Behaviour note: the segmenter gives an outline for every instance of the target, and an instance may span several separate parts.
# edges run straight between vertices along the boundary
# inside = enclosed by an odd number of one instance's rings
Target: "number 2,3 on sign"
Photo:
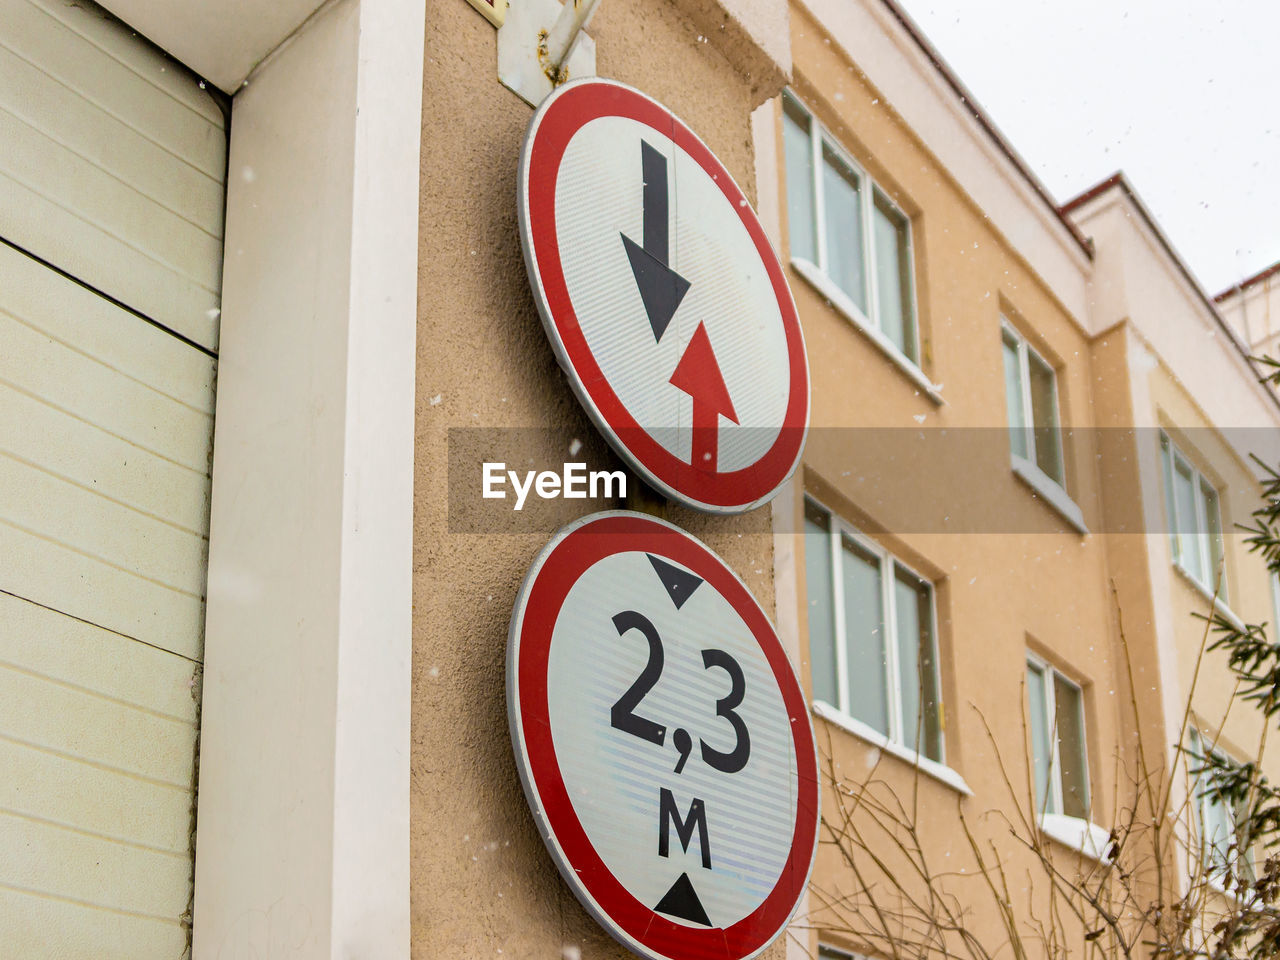
[[[637,712],[645,696],[661,679],[666,661],[663,637],[649,618],[634,610],[624,610],[611,617],[620,639],[635,631],[647,644],[647,660],[641,673],[609,710],[611,727],[664,749],[668,741],[666,726]],[[701,658],[705,670],[718,669],[727,675],[730,685],[728,692],[714,701],[715,716],[725,722],[734,740],[731,749],[723,750],[699,737],[700,762],[723,774],[739,774],[750,760],[751,740],[746,723],[735,710],[743,701],[747,687],[742,667],[730,653],[716,648],[702,649]],[[670,857],[672,830],[687,853],[696,833],[703,869],[713,869],[706,804],[702,797],[693,797],[683,814],[672,789],[662,785],[658,789],[658,856]],[[710,921],[686,872],[680,876],[654,910],[709,927]],[[649,553],[646,557],[678,611],[704,581],[694,575]],[[694,738],[683,726],[671,731],[669,741],[677,754],[673,774],[682,774],[693,752]]]

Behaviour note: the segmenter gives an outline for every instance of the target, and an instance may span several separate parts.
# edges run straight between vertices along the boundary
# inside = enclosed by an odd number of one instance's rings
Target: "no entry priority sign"
[[[564,84],[542,103],[531,122],[522,153],[518,183],[518,211],[527,270],[547,335],[582,404],[616,451],[653,487],[686,505],[709,512],[737,513],[767,502],[794,471],[802,451],[809,419],[809,382],[806,352],[794,304],[779,261],[743,193],[708,147],[661,104],[624,84],[592,78]]]
[[[814,739],[801,687],[770,622],[740,579],[702,543],[671,525],[639,513],[610,512],[591,515],[562,529],[536,559],[520,590],[511,621],[507,667],[509,721],[518,768],[540,831],[560,872],[588,911],[625,946],[652,960],[738,960],[756,955],[775,939],[790,918],[807,883],[815,852],[819,801]]]

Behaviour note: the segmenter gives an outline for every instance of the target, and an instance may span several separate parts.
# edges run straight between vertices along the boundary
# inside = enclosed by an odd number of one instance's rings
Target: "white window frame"
[[[1062,419],[1059,398],[1057,368],[1032,346],[1029,341],[1007,318],[1002,316],[1001,321],[1002,352],[1006,338],[1013,340],[1017,348],[1020,395],[1024,424],[1024,441],[1027,456],[1023,457],[1011,451],[1011,456],[1016,460],[1021,460],[1025,466],[1038,472],[1049,482],[1065,490],[1066,463],[1062,438]],[[1030,361],[1033,356],[1053,375],[1053,404],[1056,420],[1054,428],[1057,458],[1063,473],[1063,478],[1059,480],[1045,473],[1037,464],[1035,431],[1039,429],[1035,423],[1030,383]]]
[[[1280,573],[1269,571],[1269,577],[1271,593],[1273,618],[1271,623],[1273,641],[1280,642]]]
[[[791,264],[847,317],[915,378],[937,402],[941,400],[937,387],[925,378],[919,365],[920,347],[919,317],[912,219],[829,132],[800,98],[785,90],[782,99],[791,103],[808,118],[811,156],[810,181],[813,202],[814,244],[817,262],[792,255]],[[823,148],[824,144],[858,177],[860,226],[863,240],[863,271],[866,287],[867,311],[863,311],[829,274],[823,179]],[[911,318],[910,352],[899,347],[881,330],[874,232],[874,204],[877,193],[901,220],[905,233],[907,286],[904,305]]]
[[[1067,521],[1081,536],[1089,533],[1081,509],[1066,490],[1066,462],[1057,368],[1030,344],[1029,340],[1006,317],[1001,316],[1001,359],[1002,387],[1004,379],[1003,369],[1005,338],[1010,338],[1016,343],[1019,369],[1019,394],[1024,420],[1024,443],[1029,456],[1025,457],[1018,454],[1010,443],[1011,466],[1014,473]],[[1030,359],[1032,355],[1053,374],[1053,405],[1057,422],[1054,431],[1057,447],[1058,460],[1063,473],[1063,480],[1059,481],[1043,471],[1035,460],[1035,426],[1030,387]],[[1006,410],[1006,420],[1011,421],[1011,411]],[[1009,430],[1014,429],[1010,421]]]
[[[1166,499],[1166,516],[1169,522],[1171,553],[1174,566],[1206,594],[1224,607],[1228,604],[1228,580],[1226,566],[1226,541],[1222,518],[1222,493],[1195,465],[1193,461],[1184,454],[1166,431],[1160,430],[1162,481]],[[1201,568],[1206,574],[1202,580],[1184,561],[1181,542],[1182,534],[1176,496],[1176,482],[1179,463],[1187,468],[1192,480],[1195,516],[1193,529],[1189,533],[1194,537]],[[1220,579],[1212,561],[1211,538],[1216,536],[1209,532],[1205,487],[1213,491],[1216,504],[1218,535],[1218,553],[1222,560],[1222,569]]]
[[[1204,781],[1205,774],[1195,774],[1194,792],[1197,820],[1196,824],[1205,874],[1217,889],[1226,891],[1222,874],[1228,871],[1239,873],[1239,860],[1243,859],[1251,877],[1257,866],[1252,845],[1243,850],[1237,848],[1235,853],[1236,863],[1226,862],[1215,862],[1215,848],[1212,844],[1208,829],[1210,809],[1214,803],[1207,793]],[[1239,762],[1217,746],[1214,739],[1206,737],[1197,726],[1190,726],[1188,731],[1192,761],[1196,766],[1203,762],[1205,756],[1210,754],[1229,765],[1240,766]],[[1228,812],[1231,833],[1229,846],[1239,843],[1238,814],[1233,805],[1225,802],[1219,803]]]
[[[1037,817],[1042,818],[1049,816],[1071,819],[1079,819],[1064,813],[1059,742],[1056,725],[1056,681],[1060,679],[1077,690],[1079,694],[1082,761],[1085,774],[1085,808],[1087,812],[1086,821],[1092,816],[1092,772],[1089,764],[1088,745],[1088,730],[1083,687],[1057,669],[1050,663],[1028,650],[1026,657],[1026,664],[1041,671],[1045,681],[1045,727],[1049,737],[1049,780],[1045,802],[1041,805],[1038,797]],[[1033,791],[1035,786],[1034,755],[1034,743],[1033,753],[1029,760],[1033,765]],[[1028,690],[1027,709],[1031,709],[1030,695]]]
[[[838,703],[825,705],[840,716],[837,721],[870,741],[883,740],[909,754],[911,760],[945,767],[945,711],[941,697],[941,675],[939,658],[936,607],[936,587],[931,579],[922,575],[875,541],[867,537],[815,498],[806,496],[807,502],[829,517],[828,546],[830,551],[831,591],[833,614]],[[854,716],[849,709],[847,637],[842,576],[842,542],[845,537],[879,559],[881,575],[881,608],[884,612],[885,668],[886,697],[889,729],[887,735]],[[918,750],[916,744],[905,743],[900,678],[896,604],[893,589],[897,567],[929,587],[929,629],[933,644],[934,685],[939,697],[939,757],[935,759]]]

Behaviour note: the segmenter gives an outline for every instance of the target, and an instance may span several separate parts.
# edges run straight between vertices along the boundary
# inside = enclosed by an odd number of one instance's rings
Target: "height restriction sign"
[[[814,739],[801,687],[773,627],[740,579],[707,546],[671,525],[644,515],[619,511],[595,514],[562,528],[530,567],[516,602],[509,635],[507,678],[509,720],[518,769],[540,832],[563,877],[589,912],[624,945],[650,960],[739,960],[757,955],[782,932],[806,887],[816,847],[819,797]]]
[[[796,310],[780,264],[744,194],[708,147],[662,105],[624,84],[591,78],[560,86],[536,111],[524,143],[518,180],[518,211],[526,266],[546,332],[582,404],[616,451],[653,487],[688,506],[714,513],[739,513],[768,501],[793,472],[802,452],[809,419],[809,369]]]

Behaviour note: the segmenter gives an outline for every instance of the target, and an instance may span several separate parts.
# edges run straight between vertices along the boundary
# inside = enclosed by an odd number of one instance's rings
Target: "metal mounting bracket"
[[[510,0],[503,25],[498,31],[498,74],[501,82],[535,107],[559,85],[570,79],[595,75],[595,41],[584,31],[600,0],[565,0],[563,5],[557,0]]]

